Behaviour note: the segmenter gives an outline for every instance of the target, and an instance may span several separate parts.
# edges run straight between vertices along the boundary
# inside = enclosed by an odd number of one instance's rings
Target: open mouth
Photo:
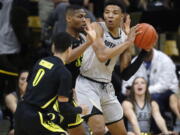
[[[138,91],[142,91],[143,89],[142,88],[138,88]]]
[[[108,24],[113,25],[113,21],[111,19],[110,21],[109,19]]]

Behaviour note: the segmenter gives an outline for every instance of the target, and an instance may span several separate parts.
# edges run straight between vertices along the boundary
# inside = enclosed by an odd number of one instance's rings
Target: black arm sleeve
[[[78,114],[82,113],[82,108],[78,106],[79,107],[74,107],[71,103],[67,102],[59,102],[60,107],[60,111],[62,114],[71,115]]]
[[[127,81],[130,77],[134,75],[141,65],[145,57],[148,53],[147,51],[143,50],[142,49],[136,60],[127,67],[121,72],[121,76],[123,80]]]

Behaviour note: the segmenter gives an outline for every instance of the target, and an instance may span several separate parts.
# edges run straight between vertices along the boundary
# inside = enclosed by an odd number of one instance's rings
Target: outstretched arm
[[[122,79],[126,81],[130,79],[129,78],[135,74],[143,62],[145,57],[146,56],[148,52],[145,50],[141,50],[141,51],[136,60],[125,68],[122,72],[121,75]]]
[[[90,21],[91,20],[86,20],[86,24],[87,28],[85,30],[87,34],[86,39],[87,39],[85,43],[71,50],[71,54],[67,60],[66,59],[66,63],[69,63],[75,60],[80,57],[87,48],[95,41],[96,37],[96,33],[94,29],[95,28],[91,26]]]
[[[141,133],[137,118],[135,113],[133,109],[133,105],[128,101],[124,101],[122,105],[124,110],[124,113],[128,120],[131,124],[134,132],[136,135],[140,135]]]
[[[152,115],[157,125],[160,129],[162,132],[163,133],[168,134],[168,130],[164,119],[163,118],[160,113],[158,104],[154,101],[151,102],[152,110]]]
[[[113,57],[121,54],[128,48],[133,45],[133,44],[135,37],[139,32],[137,32],[137,30],[138,26],[135,26],[131,28],[131,32],[129,34],[127,40],[119,45],[116,46],[112,48],[109,48],[105,46],[104,41],[102,38],[103,37],[98,36],[98,37],[92,46],[95,52],[98,59],[102,62],[104,62]],[[103,31],[100,25],[96,23],[96,25],[94,22],[95,28],[96,26],[96,31],[97,35],[104,35],[100,32],[104,32]]]
[[[85,43],[73,49],[71,49],[71,53],[69,57],[67,58],[66,63],[69,63],[79,58],[83,53],[89,46],[91,43],[89,42],[85,42]]]

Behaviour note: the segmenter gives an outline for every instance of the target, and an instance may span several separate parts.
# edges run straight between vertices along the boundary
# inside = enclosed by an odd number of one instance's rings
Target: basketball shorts
[[[101,113],[104,117],[106,125],[114,123],[122,119],[123,117],[123,110],[120,103],[115,95],[115,92],[112,84],[110,83],[106,83],[106,84],[98,82],[93,81],[86,78],[82,76],[78,76],[77,81],[76,79],[75,93],[76,91],[77,100],[79,104],[85,104],[87,105],[89,109],[89,113],[85,116],[83,117],[89,117],[93,115],[98,114],[97,111],[94,111],[94,107],[95,108],[99,111],[99,115]]]
[[[26,103],[22,101],[22,102],[19,103],[15,114],[15,135],[66,135],[66,131],[60,126],[57,124],[53,122],[53,120],[57,120],[57,114],[51,113],[45,113],[41,111],[40,111],[33,106]],[[58,118],[59,120],[59,117]]]

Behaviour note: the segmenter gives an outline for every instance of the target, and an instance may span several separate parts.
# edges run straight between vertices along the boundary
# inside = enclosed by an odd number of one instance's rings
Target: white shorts
[[[112,83],[103,84],[101,83],[94,82],[85,78],[81,76],[78,76],[76,83],[75,89],[78,103],[81,104],[86,104],[89,108],[89,113],[86,115],[93,115],[92,111],[93,107],[95,107],[100,111],[101,111],[104,117],[105,121],[106,124],[110,124],[120,120],[123,118],[123,110],[120,103],[115,95],[115,92]]]

